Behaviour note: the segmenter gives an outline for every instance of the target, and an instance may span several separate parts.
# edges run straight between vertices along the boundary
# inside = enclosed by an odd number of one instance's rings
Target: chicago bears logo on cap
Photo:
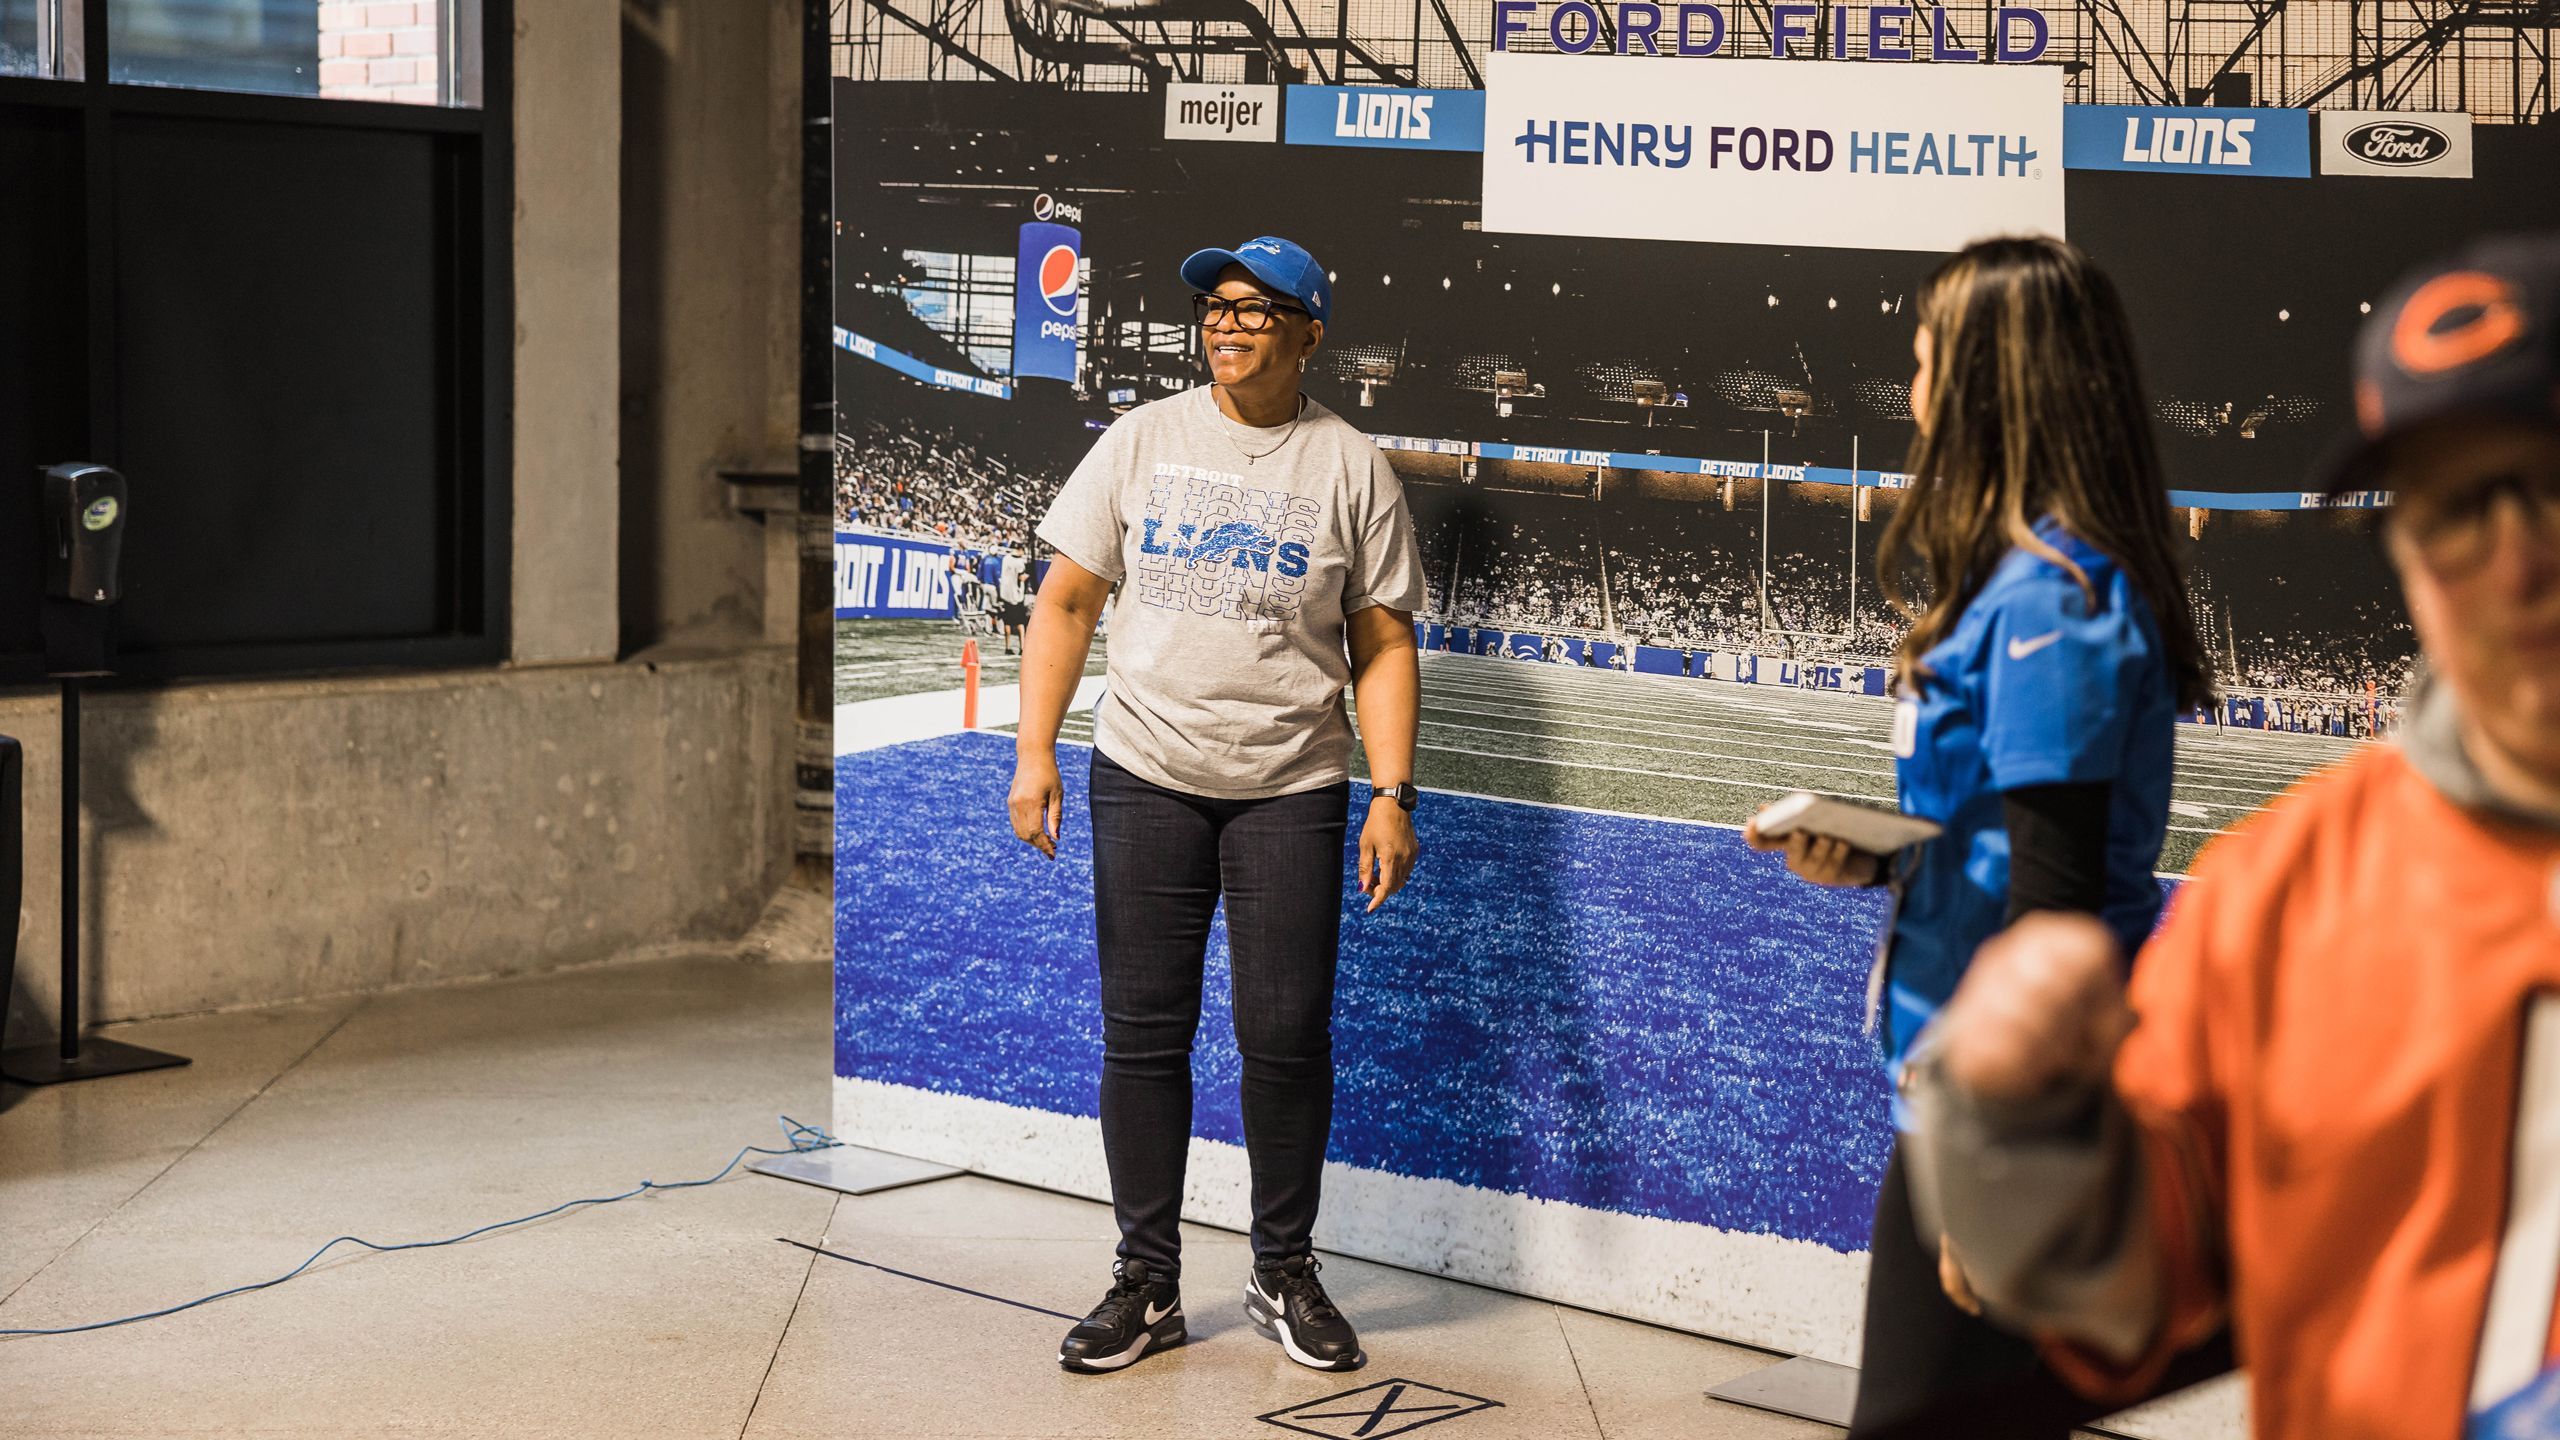
[[[2404,304],[2391,333],[2391,353],[2398,366],[2413,376],[2430,375],[2473,364],[2506,348],[2524,335],[2527,327],[2518,291],[2507,279],[2478,271],[2462,271],[2438,276],[2421,286]]]
[[[1078,255],[1071,246],[1060,244],[1051,247],[1040,262],[1038,277],[1040,295],[1050,310],[1060,317],[1071,318],[1076,314],[1078,281]]]

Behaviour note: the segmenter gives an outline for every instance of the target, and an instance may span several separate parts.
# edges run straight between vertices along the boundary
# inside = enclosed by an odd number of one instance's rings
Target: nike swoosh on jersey
[[[2024,639],[2013,638],[2007,644],[2007,657],[2014,661],[2023,660],[2059,641],[2063,633],[2058,629],[2040,636]]]

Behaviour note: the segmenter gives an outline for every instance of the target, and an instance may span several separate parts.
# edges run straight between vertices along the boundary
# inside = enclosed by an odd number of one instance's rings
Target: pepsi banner
[[[1016,280],[1013,358],[1014,378],[1042,377],[1074,382],[1078,373],[1080,236],[1075,228],[1054,223],[1032,222],[1020,226]]]
[[[835,533],[834,556],[835,617],[839,619],[880,618],[949,618],[953,613],[952,549],[946,544],[891,534],[840,530]]]
[[[1287,144],[1478,152],[1484,145],[1485,95],[1477,90],[1428,90],[1294,84],[1288,88],[1283,127]]]
[[[2307,177],[2311,174],[2310,112],[2304,110],[2076,105],[2065,108],[2063,161],[2068,168],[2215,175]]]
[[[1712,84],[1700,83],[1697,69],[1635,57],[1503,53],[1487,56],[1482,226],[1492,232],[1859,249],[1954,251],[1983,236],[2020,231],[2064,235],[2063,72],[2056,66],[1824,66],[1763,59],[1719,61]]]

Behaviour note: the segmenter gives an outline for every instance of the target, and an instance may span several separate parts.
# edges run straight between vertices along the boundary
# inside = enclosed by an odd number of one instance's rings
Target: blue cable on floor
[[[644,1179],[638,1186],[621,1194],[569,1201],[532,1214],[491,1223],[445,1239],[389,1243],[379,1243],[346,1234],[332,1239],[287,1273],[268,1280],[237,1286],[163,1309],[83,1325],[46,1329],[0,1329],[0,1337],[60,1335],[99,1330],[172,1315],[229,1297],[280,1285],[304,1273],[337,1245],[352,1244],[378,1253],[449,1246],[504,1228],[531,1223],[581,1206],[598,1206],[631,1199],[649,1192],[707,1186],[727,1177],[751,1154],[780,1155],[804,1153],[836,1147],[842,1143],[820,1128],[779,1115],[788,1148],[745,1146],[716,1174],[705,1179],[663,1183]]]

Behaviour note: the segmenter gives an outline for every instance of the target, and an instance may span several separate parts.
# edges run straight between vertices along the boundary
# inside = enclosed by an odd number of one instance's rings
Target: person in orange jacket
[[[1915,1208],[1950,1243],[1949,1292],[2041,1340],[2048,1362],[2092,1397],[2135,1396],[2179,1348],[2229,1322],[2250,1378],[2254,1432],[2264,1440],[2445,1439],[2560,1434],[2560,907],[2560,236],[2486,242],[2405,282],[2375,313],[2357,347],[2360,443],[2331,475],[2331,493],[2389,488],[2381,532],[2430,672],[2401,737],[2307,780],[2203,855],[2125,988],[2116,940],[2085,917],[2032,915],[1984,947],[1906,1069],[1906,1098],[1922,1118],[1911,1155]]]

